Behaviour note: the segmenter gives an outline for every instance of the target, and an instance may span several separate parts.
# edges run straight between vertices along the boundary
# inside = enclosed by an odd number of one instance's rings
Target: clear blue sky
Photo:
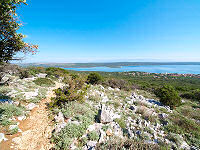
[[[97,62],[120,61],[200,61],[200,0],[60,0],[56,1],[42,0],[27,0],[28,6],[22,6],[19,10],[19,15],[24,25],[19,31],[27,35],[26,41],[39,45],[39,54],[29,57],[23,62]]]

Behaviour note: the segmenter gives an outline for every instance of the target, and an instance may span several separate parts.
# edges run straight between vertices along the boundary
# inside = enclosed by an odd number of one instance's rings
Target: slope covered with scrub
[[[167,88],[163,90],[153,92],[144,88],[140,88],[136,81],[133,87],[130,81],[123,78],[116,77],[110,73],[109,77],[101,72],[102,76],[95,73],[90,74],[87,72],[68,72],[62,69],[56,68],[31,67],[25,69],[17,68],[15,72],[4,71],[4,73],[1,77],[1,81],[0,92],[1,96],[0,113],[1,145],[5,145],[7,138],[13,144],[6,148],[16,147],[16,137],[20,137],[27,132],[19,128],[23,121],[30,120],[31,116],[36,108],[41,108],[41,103],[58,82],[60,87],[54,90],[55,95],[50,100],[46,102],[44,109],[48,112],[46,117],[52,125],[50,129],[48,138],[51,146],[55,149],[134,149],[199,149],[200,143],[200,109],[198,100],[180,99],[180,104],[172,103],[161,103],[163,95],[155,92],[165,93],[166,89],[173,92],[167,92],[169,98],[172,99],[177,96],[175,89]],[[174,99],[179,101],[179,98]]]

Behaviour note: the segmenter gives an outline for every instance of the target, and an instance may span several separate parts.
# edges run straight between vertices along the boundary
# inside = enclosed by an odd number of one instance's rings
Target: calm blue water
[[[82,68],[63,68],[68,70],[83,71],[95,71],[112,72],[120,72],[137,71],[153,73],[170,73],[189,74],[200,74],[200,65],[147,65],[145,66],[123,66],[119,68],[100,67]]]

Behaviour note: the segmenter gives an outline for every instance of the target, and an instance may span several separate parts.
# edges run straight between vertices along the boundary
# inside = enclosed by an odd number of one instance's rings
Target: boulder
[[[62,123],[60,123],[55,126],[55,133],[58,133],[68,124],[64,122]]]
[[[59,112],[57,116],[54,117],[55,121],[55,122],[60,123],[64,123],[65,121],[64,120],[64,116],[62,112]]]
[[[113,121],[114,120],[113,116],[114,116],[113,110],[109,107],[108,107],[103,104],[102,105],[100,116],[100,122],[103,123],[109,123]]]
[[[0,81],[0,84],[4,84],[8,83],[8,82],[10,79],[10,75],[3,75],[3,76]]]
[[[38,78],[44,78],[48,75],[44,73],[40,73],[36,75]]]
[[[4,134],[2,133],[0,133],[0,143],[3,141],[7,141],[9,139],[6,139]]]

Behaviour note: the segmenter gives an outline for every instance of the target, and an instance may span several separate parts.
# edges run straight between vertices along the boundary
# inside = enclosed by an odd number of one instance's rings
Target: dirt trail
[[[48,111],[46,107],[46,103],[50,102],[50,98],[54,96],[54,94],[53,89],[55,89],[61,87],[61,83],[56,83],[56,85],[48,94],[46,99],[42,100],[39,105],[39,107],[34,108],[31,112],[29,117],[25,120],[21,122],[20,123],[19,127],[22,131],[22,134],[19,136],[12,139],[11,143],[6,146],[11,145],[9,149],[20,150],[49,150],[54,145],[50,144],[49,138],[51,137],[51,133],[53,129],[53,125],[51,121],[48,116]]]

